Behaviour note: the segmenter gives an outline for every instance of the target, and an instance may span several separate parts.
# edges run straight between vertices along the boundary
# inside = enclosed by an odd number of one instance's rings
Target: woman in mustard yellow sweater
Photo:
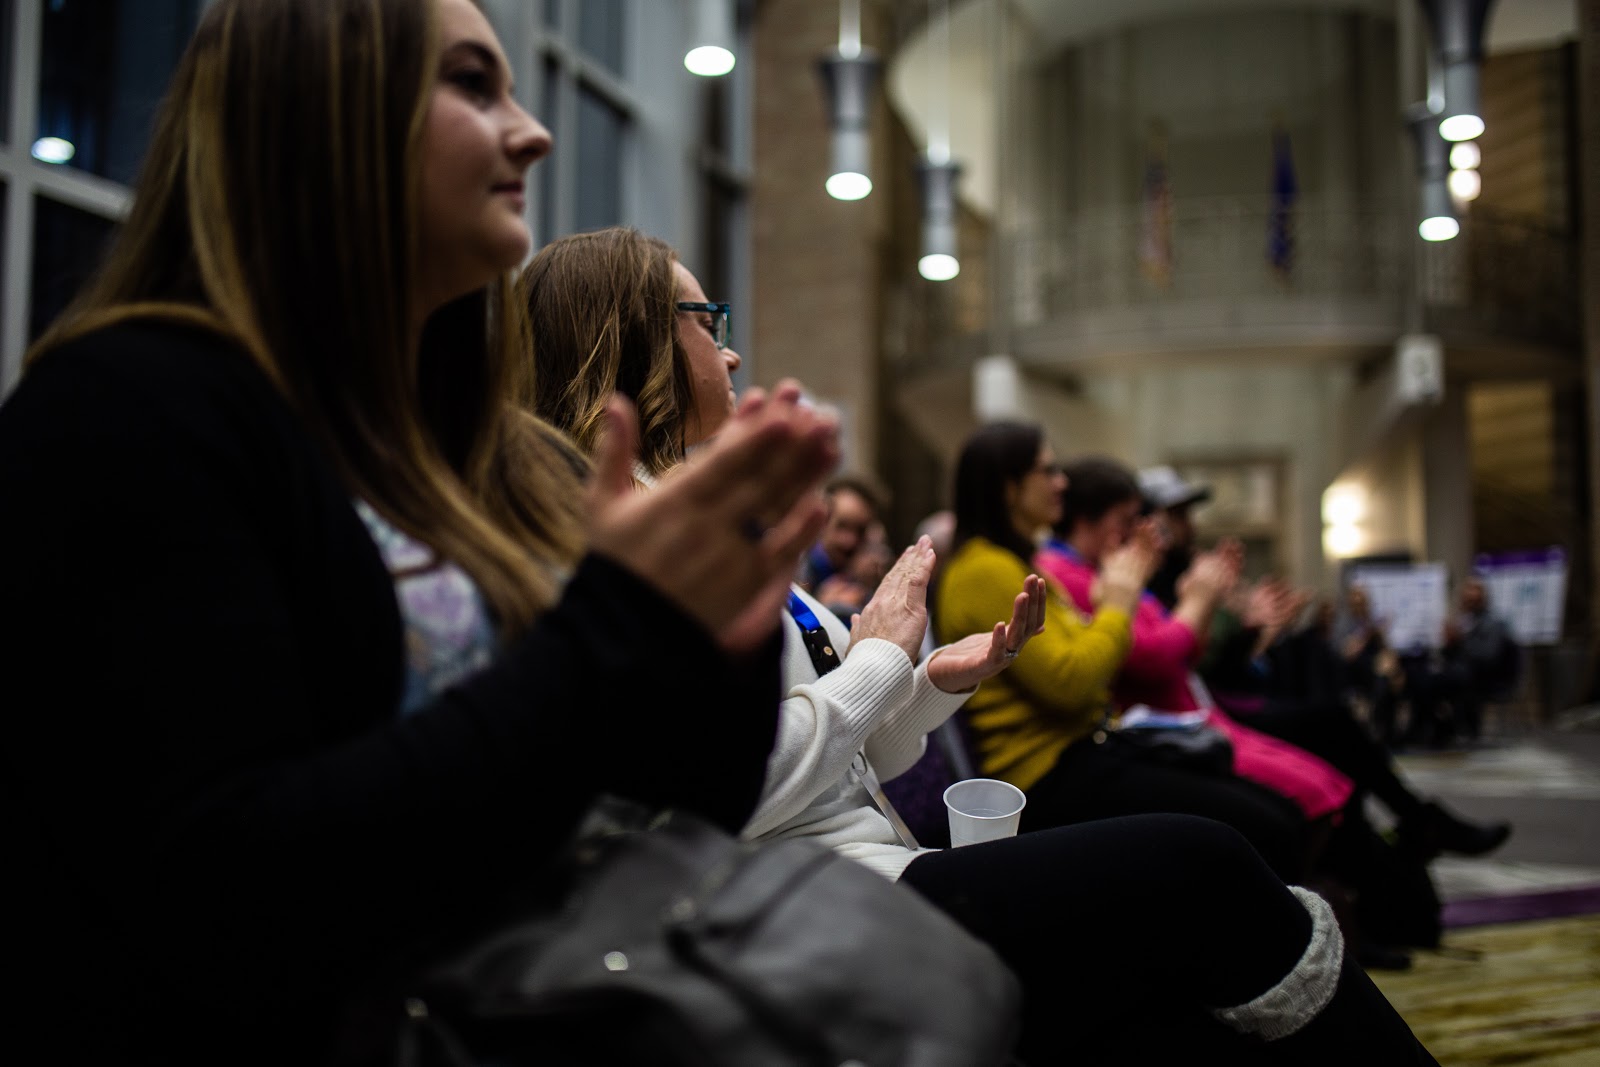
[[[1130,618],[1156,559],[1151,545],[1134,543],[1105,559],[1094,616],[1085,618],[1064,596],[1050,596],[1044,632],[1027,644],[1010,668],[982,684],[966,706],[983,774],[1009,781],[1028,793],[1024,831],[1120,815],[1165,812],[1203,815],[1239,830],[1282,877],[1291,882],[1303,877],[1311,843],[1310,826],[1293,804],[1253,783],[1224,772],[1198,771],[1151,761],[1147,754],[1099,727],[1109,700],[1108,687],[1130,648]],[[979,622],[997,617],[1031,569],[1035,534],[1059,519],[1066,479],[1037,426],[997,422],[978,431],[966,444],[958,462],[954,503],[957,524],[954,550],[944,567],[937,594],[937,625],[942,639],[971,632]]]

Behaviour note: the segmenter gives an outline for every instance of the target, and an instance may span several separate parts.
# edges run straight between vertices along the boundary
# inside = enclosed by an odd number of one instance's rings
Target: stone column
[[[1600,4],[1589,2],[1577,4],[1579,14],[1578,141],[1583,228],[1580,270],[1580,281],[1583,305],[1587,411],[1590,545],[1591,571],[1594,585],[1590,603],[1600,603]]]

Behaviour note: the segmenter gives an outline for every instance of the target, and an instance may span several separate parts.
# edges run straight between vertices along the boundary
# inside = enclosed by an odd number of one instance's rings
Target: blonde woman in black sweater
[[[508,276],[530,244],[520,199],[524,172],[550,148],[547,132],[510,97],[509,66],[482,12],[467,0],[221,0],[209,7],[164,103],[132,208],[100,276],[32,351],[22,384],[0,411],[0,553],[0,674],[10,730],[0,766],[13,898],[5,939],[12,1040],[68,1063],[312,1063],[325,1059],[339,1006],[350,991],[538,869],[602,790],[696,810],[734,830],[755,804],[778,701],[777,614],[793,567],[823,516],[816,483],[835,460],[834,428],[783,397],[747,402],[728,437],[656,497],[628,492],[635,424],[626,405],[608,405],[597,483],[588,493],[510,403],[518,370],[506,333]],[[692,744],[651,709],[663,679],[694,679],[720,729]]]

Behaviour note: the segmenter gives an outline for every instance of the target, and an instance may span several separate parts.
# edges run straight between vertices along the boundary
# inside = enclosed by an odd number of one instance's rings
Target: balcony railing
[[[1320,298],[1392,301],[1402,294],[1404,235],[1393,211],[1332,209],[1297,203],[1282,217],[1288,243],[1280,243],[1274,235],[1280,221],[1270,197],[1195,198],[1172,201],[1168,226],[1155,226],[1141,205],[1129,205],[1041,232],[1023,235],[1016,247],[1017,286],[1014,313],[1019,325],[1032,325],[1064,316],[1118,308],[1168,307],[1184,303],[1293,298]]]
[[[1425,246],[1418,260],[1418,286],[1433,328],[1448,332],[1472,332],[1567,347],[1578,342],[1581,319],[1577,239],[1573,233],[1518,217],[1475,211],[1462,221],[1462,232],[1456,240]]]
[[[1149,349],[1176,349],[1236,344],[1385,345],[1409,328],[1405,307],[1420,300],[1425,329],[1443,334],[1447,343],[1476,339],[1574,349],[1581,325],[1576,237],[1570,232],[1474,209],[1455,240],[1433,244],[1419,240],[1410,211],[1394,208],[1332,209],[1306,200],[1288,212],[1289,251],[1281,255],[1273,233],[1278,220],[1269,196],[1184,199],[1172,202],[1167,258],[1152,257],[1143,208],[1132,204],[1050,227],[1027,230],[1009,243],[1010,301],[1016,354],[1047,360]],[[905,312],[929,328],[905,345],[908,367],[957,367],[992,349],[983,315],[957,315],[949,291],[908,285]]]

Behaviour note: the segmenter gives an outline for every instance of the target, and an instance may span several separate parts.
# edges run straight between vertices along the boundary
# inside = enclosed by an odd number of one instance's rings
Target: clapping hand
[[[1163,553],[1161,533],[1156,523],[1147,519],[1137,523],[1128,539],[1121,547],[1105,554],[1091,592],[1091,599],[1097,604],[1107,604],[1131,612],[1138,602]]]
[[[930,537],[924,536],[905,550],[887,574],[861,612],[851,618],[851,647],[868,638],[884,639],[900,647],[915,664],[919,656],[927,626],[926,595],[935,560]]]
[[[819,484],[838,459],[836,422],[799,405],[800,386],[783,382],[770,396],[751,389],[721,433],[651,491],[636,492],[632,476],[639,427],[631,404],[615,396],[607,409],[607,431],[597,452],[595,473],[588,495],[590,548],[632,571],[707,627],[730,653],[751,651],[774,633],[799,555],[815,540],[827,516]]]
[[[1178,582],[1177,590],[1180,600],[1192,594],[1209,598],[1214,602],[1226,597],[1238,583],[1243,567],[1243,548],[1239,541],[1230,538],[1222,541],[1212,550],[1199,554]]]
[[[1029,575],[1025,580],[1023,590],[1014,600],[1011,621],[996,624],[992,632],[972,634],[938,651],[929,661],[927,671],[929,678],[937,688],[948,693],[966,692],[1008,667],[1031,638],[1043,631],[1045,623],[1046,593],[1044,580],[1035,575]]]

